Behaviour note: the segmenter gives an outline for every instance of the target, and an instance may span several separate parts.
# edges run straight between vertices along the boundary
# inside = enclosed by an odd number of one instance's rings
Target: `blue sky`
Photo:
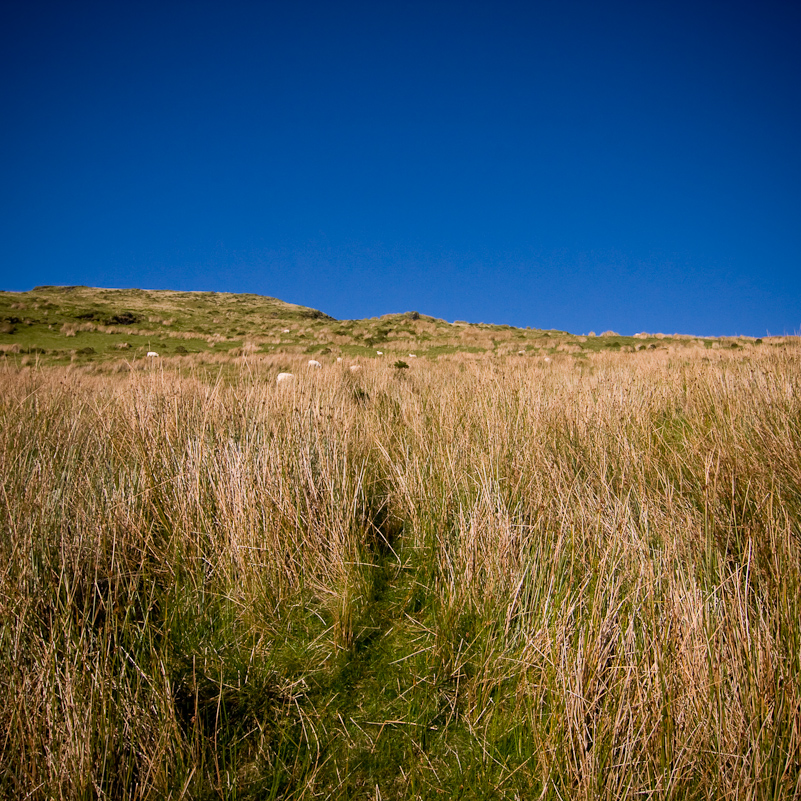
[[[255,292],[322,309],[341,319],[414,309],[437,317],[569,330],[714,334],[798,333],[801,326],[801,8],[798,3],[556,2],[228,2],[11,2],[0,11],[0,289],[25,290],[41,283]]]

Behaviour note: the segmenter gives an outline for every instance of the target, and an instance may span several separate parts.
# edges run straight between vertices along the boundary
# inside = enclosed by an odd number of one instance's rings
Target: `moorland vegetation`
[[[0,796],[11,798],[238,798],[779,799],[801,797],[801,350],[797,338],[714,340],[668,337],[619,338],[451,324],[412,314],[342,324],[310,310],[252,297],[192,298],[206,311],[184,311],[180,293],[167,293],[173,312],[146,298],[99,300],[101,290],[47,288],[15,296],[3,293],[0,374]],[[291,384],[275,384],[281,370],[296,374]],[[307,369],[310,352],[324,367]]]
[[[228,362],[231,357],[276,354],[376,358],[379,351],[388,357],[405,356],[410,352],[428,359],[456,353],[490,356],[541,356],[570,353],[580,357],[601,351],[635,352],[640,350],[697,347],[733,349],[757,346],[764,340],[751,337],[698,338],[689,336],[640,333],[634,336],[621,336],[612,331],[578,337],[563,331],[535,329],[483,323],[449,322],[413,312],[360,320],[337,320],[320,311],[261,296],[207,292],[185,292],[132,289],[105,289],[78,287],[40,287],[25,293],[0,292],[0,354],[17,355],[22,363],[106,365],[110,362],[131,363],[146,356],[147,351],[203,362]],[[782,337],[765,340],[782,343]]]

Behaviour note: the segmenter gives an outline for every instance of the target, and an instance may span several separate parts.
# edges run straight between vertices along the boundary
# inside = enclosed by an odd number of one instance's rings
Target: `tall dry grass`
[[[299,361],[291,388],[274,385],[279,362],[246,360],[218,376],[176,359],[176,367],[105,376],[66,370],[5,370],[0,376],[0,792],[8,798],[393,798],[801,798],[801,351],[788,345],[749,352],[600,354],[588,360],[419,360],[407,371],[376,362],[355,375],[334,365],[306,374]]]

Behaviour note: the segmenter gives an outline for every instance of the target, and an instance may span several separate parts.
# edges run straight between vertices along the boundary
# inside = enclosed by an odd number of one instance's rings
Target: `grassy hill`
[[[377,351],[400,358],[414,352],[417,357],[435,358],[449,353],[537,356],[571,353],[578,357],[603,350],[633,351],[674,346],[739,347],[761,342],[748,338],[718,339],[639,334],[631,338],[607,332],[599,336],[575,336],[562,331],[516,328],[506,325],[446,321],[411,312],[361,320],[337,320],[320,311],[253,294],[43,286],[24,293],[0,292],[0,352],[21,360],[33,357],[46,363],[97,362],[139,359],[153,349],[163,357],[195,355],[217,357],[268,354],[313,354],[319,356],[377,357]]]
[[[801,797],[801,346],[798,337],[758,340],[603,334],[597,337],[485,324],[449,323],[413,313],[341,322],[318,311],[252,295],[42,287],[27,293],[0,293],[0,782],[0,798],[87,799],[482,799],[787,799]],[[296,376],[284,385],[274,379],[287,368]],[[324,369],[307,369],[313,353]]]

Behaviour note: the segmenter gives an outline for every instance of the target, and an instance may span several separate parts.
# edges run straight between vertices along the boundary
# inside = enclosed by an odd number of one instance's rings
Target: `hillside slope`
[[[415,355],[432,358],[451,353],[462,353],[523,356],[569,354],[580,357],[601,350],[633,351],[671,346],[740,347],[761,342],[750,338],[700,339],[689,337],[639,334],[630,338],[607,332],[601,335],[577,336],[560,331],[516,328],[506,325],[446,321],[411,312],[360,320],[337,320],[320,311],[253,294],[43,286],[24,293],[0,292],[0,353],[21,358],[32,356],[44,362],[102,361],[140,358],[153,349],[163,357],[203,354],[234,357],[246,354],[305,354],[362,357]]]

